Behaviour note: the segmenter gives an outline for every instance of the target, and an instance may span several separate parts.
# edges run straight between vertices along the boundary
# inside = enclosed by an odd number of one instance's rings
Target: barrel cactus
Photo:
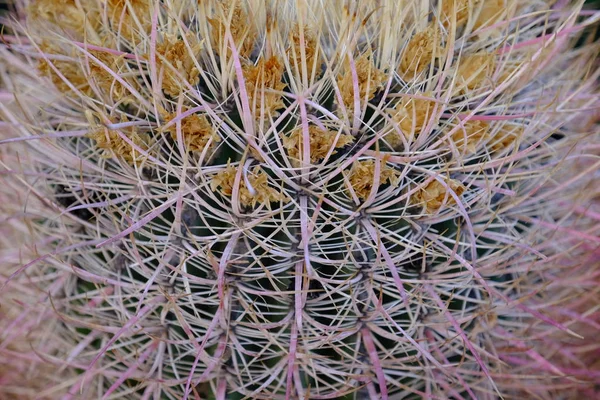
[[[1,55],[2,183],[2,274],[0,348],[0,394],[12,398],[91,399],[464,399],[593,397],[600,370],[596,363],[600,286],[599,220],[598,43],[594,38],[600,13],[583,9],[583,1],[499,0],[388,1],[246,0],[14,0],[12,16],[6,17]]]

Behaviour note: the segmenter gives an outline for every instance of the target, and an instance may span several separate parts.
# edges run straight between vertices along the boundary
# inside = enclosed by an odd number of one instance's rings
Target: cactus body
[[[597,213],[598,133],[592,110],[598,107],[593,35],[597,12],[581,13],[581,2],[501,1],[315,1],[77,0],[17,2],[19,16],[2,51],[4,85],[14,95],[3,102],[2,117],[20,139],[2,144],[22,147],[27,161],[8,151],[1,168],[24,195],[3,206],[21,230],[30,260],[5,259],[21,267],[6,273],[4,293],[33,293],[19,307],[50,321],[47,335],[31,335],[31,342],[61,374],[43,374],[41,397],[72,399],[312,399],[520,398],[528,392],[540,398],[590,389],[599,368],[572,365],[575,353],[556,355],[562,343],[586,343],[573,327],[586,331],[597,314],[598,288],[565,282],[570,277],[598,279],[598,218]],[[7,346],[17,333],[12,325],[3,334]],[[41,329],[34,317],[27,330]]]

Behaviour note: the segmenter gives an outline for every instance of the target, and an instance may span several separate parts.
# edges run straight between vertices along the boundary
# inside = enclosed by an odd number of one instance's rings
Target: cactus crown
[[[14,45],[36,69],[40,86],[29,91],[44,104],[24,111],[24,131],[38,155],[36,193],[61,216],[38,219],[34,230],[53,241],[53,257],[42,257],[45,274],[69,272],[52,304],[65,323],[63,340],[78,344],[69,394],[86,398],[235,398],[274,399],[473,397],[511,391],[510,385],[501,388],[503,361],[495,355],[495,342],[518,342],[529,324],[531,336],[553,324],[524,301],[543,287],[553,250],[534,222],[545,217],[528,211],[549,199],[542,187],[580,131],[563,138],[573,116],[554,112],[565,104],[584,109],[594,96],[567,97],[584,85],[591,57],[582,50],[561,54],[574,40],[559,33],[588,23],[575,18],[578,7],[553,9],[543,2],[495,0],[421,2],[204,0],[60,0],[37,0],[28,5],[26,29],[15,28]]]

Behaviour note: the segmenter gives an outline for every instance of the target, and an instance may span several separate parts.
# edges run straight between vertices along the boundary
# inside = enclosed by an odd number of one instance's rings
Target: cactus
[[[90,399],[462,399],[593,397],[600,370],[592,354],[598,354],[599,239],[598,188],[598,42],[594,41],[600,13],[582,9],[584,1],[476,0],[436,1],[82,0],[15,0],[1,49],[2,189],[2,269],[0,352],[0,383],[7,398]]]

